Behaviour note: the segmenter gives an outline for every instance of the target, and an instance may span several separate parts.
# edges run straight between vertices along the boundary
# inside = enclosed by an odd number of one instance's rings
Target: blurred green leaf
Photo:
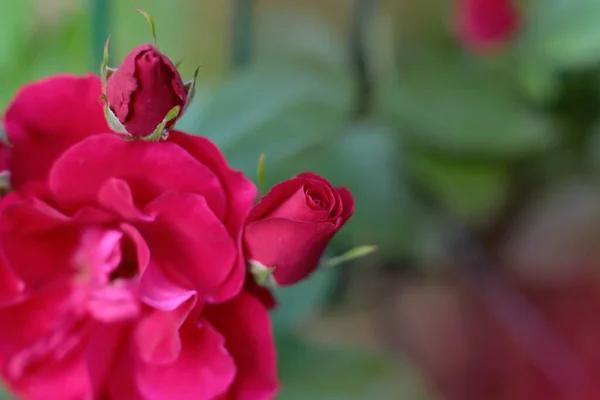
[[[434,196],[437,201],[453,216],[475,224],[482,222],[489,222],[497,211],[503,206],[507,198],[509,189],[509,171],[505,165],[486,162],[474,162],[453,158],[439,156],[417,151],[412,151],[407,158],[407,163],[417,183],[421,185]]]
[[[435,150],[454,155],[484,157],[521,157],[546,150],[555,144],[556,138],[549,120],[529,109],[514,96],[509,85],[483,69],[477,69],[476,66],[438,60],[403,71],[395,84],[391,81],[379,88],[378,108],[382,116],[407,135],[410,140]]]
[[[256,177],[256,161],[263,151],[268,159],[267,169],[271,170],[271,165],[307,149],[340,132],[349,114],[352,103],[352,84],[350,78],[341,71],[337,74],[322,75],[310,69],[301,69],[279,64],[272,67],[256,67],[234,76],[227,84],[215,93],[200,109],[196,105],[191,106],[185,119],[178,126],[209,137],[220,147],[234,168],[243,169],[249,176]]]
[[[519,45],[519,54],[525,58],[534,58],[556,67],[581,67],[590,66],[600,61],[600,3],[596,0],[535,0],[527,10],[527,18]]]
[[[332,269],[327,269],[321,268],[307,279],[295,285],[275,288],[274,291],[279,303],[277,307],[272,314],[273,325],[277,328],[293,329],[298,326],[320,309],[327,299],[329,295],[339,271]]]
[[[344,186],[352,191],[355,201],[355,214],[338,234],[337,238],[356,245],[372,244],[380,246],[379,250],[385,255],[401,253],[411,241],[412,207],[401,173],[401,159],[396,138],[386,129],[374,123],[360,122],[347,129],[342,136],[306,151],[293,158],[289,158],[269,167],[268,182],[274,183],[304,171],[313,171],[329,179],[333,186]]]
[[[278,400],[372,400],[394,400],[403,398],[413,400],[434,399],[426,391],[422,382],[410,367],[391,360],[385,357],[354,348],[336,347],[312,346],[289,334],[281,333],[276,337],[278,347],[279,369],[281,381],[281,389]]]
[[[521,63],[512,64],[511,71],[526,96],[538,103],[547,103],[555,99],[559,92],[559,83],[555,69],[551,65],[540,60],[530,59],[529,60],[520,58]]]
[[[20,86],[31,80],[38,79],[56,73],[81,73],[88,70],[89,58],[87,52],[89,24],[82,13],[74,12],[62,17],[60,25],[48,27],[42,27],[32,35],[28,35],[29,40],[23,43],[17,52],[13,54],[12,63],[0,71],[0,107],[4,108],[6,104]]]
[[[4,68],[8,64],[14,62],[15,55],[18,55],[23,45],[27,43],[32,25],[31,17],[32,5],[30,0],[25,0],[21,1],[0,1],[0,68]]]
[[[332,24],[321,18],[317,14],[304,12],[288,5],[280,8],[271,5],[258,15],[256,38],[256,52],[255,57],[262,62],[278,63],[283,59],[309,63],[334,70],[344,69],[348,64],[347,55],[348,47],[346,38],[334,28]]]
[[[582,69],[595,67],[600,60],[600,2],[593,0],[534,0],[526,10],[526,20],[523,26],[523,30],[515,46],[513,46],[514,69],[523,88],[533,99],[545,101],[555,96],[560,82],[558,72],[565,69]]]
[[[0,384],[0,386],[0,400],[11,400],[11,398],[2,388]]]

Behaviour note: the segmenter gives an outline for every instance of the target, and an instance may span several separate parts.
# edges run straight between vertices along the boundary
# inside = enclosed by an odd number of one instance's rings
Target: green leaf
[[[402,71],[400,82],[391,81],[379,88],[378,109],[384,119],[389,121],[412,141],[437,151],[455,155],[480,157],[517,158],[544,151],[556,145],[556,134],[551,129],[550,121],[543,116],[529,109],[514,96],[508,84],[481,69],[448,60],[440,60]]]
[[[14,62],[15,55],[20,55],[23,46],[27,44],[27,40],[29,39],[32,26],[31,14],[32,10],[32,0],[25,0],[17,2],[5,1],[0,2],[0,69]]]
[[[527,10],[527,18],[518,47],[518,54],[524,60],[537,59],[556,67],[583,67],[595,65],[600,59],[600,9],[600,3],[596,0],[535,0]]]
[[[1,384],[0,385],[0,400],[11,400],[11,396],[9,396],[9,394],[4,391],[3,390]]]
[[[283,160],[326,140],[341,131],[352,106],[352,84],[350,78],[341,71],[332,75],[319,73],[310,69],[300,69],[293,66],[280,64],[276,67],[257,67],[235,76],[200,107],[196,105],[189,109],[188,113],[178,126],[193,132],[199,133],[210,138],[221,148],[233,167],[244,170],[249,176],[254,178],[256,174],[256,161],[260,154],[264,152],[269,155],[270,164]]]
[[[13,24],[18,24],[20,28],[28,28],[27,34],[17,29],[17,33],[6,36],[0,34],[0,53],[7,49],[8,59],[2,61],[0,56],[0,68],[2,72],[0,76],[0,109],[3,109],[19,87],[29,81],[47,76],[53,73],[82,73],[87,70],[89,58],[83,56],[89,48],[88,37],[89,24],[87,18],[83,14],[76,12],[69,13],[60,19],[60,24],[55,26],[40,25],[34,30],[29,30],[29,23],[34,22],[30,14],[15,16],[8,25],[3,22],[4,17],[13,18],[10,13],[5,14],[3,7],[15,5],[23,11],[28,11],[22,3],[0,2],[0,33]],[[4,39],[8,39],[12,45],[6,47],[2,45]],[[15,40],[11,39],[10,35],[19,35]]]
[[[416,182],[426,189],[447,211],[455,217],[476,225],[490,221],[504,204],[507,198],[509,189],[509,171],[505,165],[496,163],[467,161],[456,158],[443,157],[422,152],[415,151],[409,152],[408,165]]]
[[[536,100],[542,100],[546,101],[556,95],[560,84],[560,72],[565,69],[583,69],[595,67],[600,60],[600,6],[600,2],[593,0],[534,0],[530,6],[526,8],[526,20],[523,25],[523,29],[516,44],[513,48],[514,70],[524,90]]]
[[[400,399],[421,400],[434,399],[426,390],[421,380],[410,366],[377,354],[360,349],[341,347],[312,346],[289,334],[281,333],[276,337],[278,349],[279,369],[281,381],[281,389],[278,399],[283,400],[394,400]]]
[[[258,15],[256,38],[256,51],[254,57],[260,62],[277,63],[283,59],[306,63],[334,70],[346,68],[347,64],[347,50],[346,39],[342,33],[336,30],[331,22],[318,17],[316,13],[311,14],[286,5],[286,7],[270,7]]]

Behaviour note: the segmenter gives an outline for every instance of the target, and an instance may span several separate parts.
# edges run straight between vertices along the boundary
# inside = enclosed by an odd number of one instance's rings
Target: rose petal
[[[175,309],[192,297],[196,294],[195,290],[187,289],[182,286],[173,283],[161,270],[160,266],[151,261],[146,270],[142,275],[139,289],[140,295],[140,300],[150,306],[159,310],[169,311]]]
[[[0,213],[0,228],[3,230],[10,230],[17,229],[23,232],[31,232],[29,233],[48,231],[55,229],[59,225],[68,222],[69,218],[51,206],[37,199],[33,198],[15,202],[5,207]]]
[[[176,309],[172,311],[153,311],[147,316],[142,319],[137,326],[134,333],[134,338],[139,356],[144,363],[157,364],[166,364],[174,362],[180,354],[181,348],[181,341],[179,335],[179,330],[192,309],[196,303],[195,298],[191,298]]]
[[[83,232],[81,244],[74,257],[74,263],[80,268],[83,279],[78,280],[81,289],[87,293],[87,308],[91,316],[100,321],[107,322],[114,322],[133,318],[139,313],[140,305],[137,299],[134,282],[122,279],[112,280],[112,274],[118,271],[123,261],[123,253],[121,249],[123,236],[123,232],[114,230],[88,228]]]
[[[310,180],[317,181],[325,186],[331,187],[332,186],[329,180],[313,172],[307,171],[308,172],[303,172],[297,175],[296,178],[307,180]]]
[[[110,323],[111,322],[117,322],[134,318],[140,313],[140,306],[133,285],[129,282],[121,281],[120,280],[93,291],[91,298],[88,301],[88,309],[92,317],[99,321]]]
[[[306,277],[317,268],[319,262],[329,241],[338,229],[334,224],[328,222],[322,223],[301,222],[275,218],[262,220],[251,223],[247,226],[244,238],[249,258],[258,261],[266,266],[275,267],[273,275],[279,285],[284,285],[292,284]]]
[[[266,195],[263,196],[257,204],[253,207],[248,216],[246,224],[247,223],[258,220],[263,218],[292,196],[303,187],[304,181],[298,178],[291,178],[291,179],[281,182],[273,186]]]
[[[214,215],[202,196],[167,193],[148,205],[148,211],[156,215],[156,221],[150,224],[140,225],[140,230],[147,241],[152,251],[153,262],[172,283],[181,285],[187,289],[195,289],[201,302],[214,296],[215,292],[228,276],[234,267],[238,251],[232,239],[221,222]]]
[[[80,77],[68,75],[57,75],[25,85],[17,94],[7,109],[4,119],[4,123],[8,138],[12,145],[12,153],[10,159],[11,180],[13,187],[19,188],[27,181],[46,178],[53,163],[65,149],[88,136],[110,131],[105,119],[100,99],[101,91],[101,82],[98,77],[91,75]]]
[[[175,144],[166,142],[132,141],[125,141],[114,135],[95,135],[71,147],[56,161],[50,173],[49,183],[61,206],[67,209],[75,209],[84,205],[93,204],[101,187],[111,178],[121,179],[128,183],[135,204],[142,207],[163,193],[170,191],[201,194],[211,207],[225,203],[224,193],[217,178],[211,170],[193,158],[184,150]]]
[[[267,309],[273,309],[277,307],[277,300],[275,296],[269,288],[258,284],[253,277],[247,275],[244,287],[244,291],[250,294],[260,300]]]
[[[134,203],[133,196],[128,184],[124,180],[116,178],[110,178],[100,187],[98,195],[98,203],[118,216],[128,221],[151,221],[153,217],[143,213]]]
[[[278,381],[276,363],[276,353],[271,323],[266,309],[259,301],[249,294],[243,293],[231,301],[217,306],[207,307],[204,314],[210,322],[225,338],[225,346],[235,360],[237,369],[236,379],[224,398],[234,400],[269,400],[275,398],[278,387]]]
[[[117,268],[121,260],[121,255],[120,242],[123,235],[120,231],[97,228],[87,228],[82,232],[79,246],[76,250],[73,259],[74,264],[85,274],[87,278],[85,283],[93,287],[98,287],[108,283],[110,274]]]
[[[0,329],[0,361],[5,361],[11,356],[23,348],[34,342],[47,333],[53,326],[55,320],[60,313],[60,309],[67,301],[70,294],[70,289],[65,285],[47,291],[30,296],[24,301],[11,307],[0,308],[0,321],[10,321],[10,329]]]
[[[135,251],[135,257],[137,262],[137,266],[138,274],[142,275],[148,266],[150,261],[151,253],[150,255],[150,250],[145,240],[139,231],[133,226],[126,223],[122,223],[118,225],[120,229],[133,244]]]
[[[105,380],[106,385],[100,393],[99,399],[104,400],[148,400],[139,393],[138,385],[135,380],[137,357],[135,346],[132,343],[130,329],[127,332],[128,335],[127,340],[124,340],[113,365]]]
[[[353,196],[350,190],[343,188],[337,188],[335,189],[341,200],[342,208],[340,219],[341,217],[340,225],[344,225],[353,214],[354,212],[355,204]]]
[[[5,261],[15,274],[31,288],[38,288],[66,278],[73,273],[71,257],[79,239],[79,229],[68,222],[68,218],[39,201],[28,201],[12,205],[0,215],[0,241]]]
[[[15,392],[19,393],[21,398],[43,399],[48,398],[48,391],[59,390],[69,398],[90,398],[91,388],[88,372],[83,359],[84,340],[90,328],[90,321],[81,314],[80,304],[67,284],[29,296],[25,301],[10,307],[0,309],[0,321],[10,321],[10,329],[0,329],[0,364],[4,377]]]
[[[235,377],[235,365],[232,358],[224,347],[224,339],[218,332],[207,323],[197,324],[189,320],[180,331],[182,347],[179,357],[173,362],[168,364],[154,365],[149,363],[139,362],[137,366],[137,381],[140,392],[144,395],[147,400],[165,400],[212,399],[226,391]]]
[[[184,148],[194,157],[214,171],[219,178],[227,199],[227,207],[221,211],[213,208],[215,215],[224,221],[225,226],[238,247],[238,257],[230,274],[220,288],[214,295],[212,301],[219,302],[227,300],[238,294],[244,283],[246,271],[246,261],[243,256],[242,247],[242,233],[244,223],[254,203],[257,193],[256,185],[241,172],[234,170],[228,165],[227,161],[219,149],[209,140],[203,137],[191,135],[173,130],[169,137],[169,141],[173,142]]]
[[[108,385],[113,370],[120,357],[120,354],[124,345],[128,344],[129,334],[129,325],[125,323],[97,323],[86,343],[85,355],[90,377],[96,393],[102,393]],[[103,399],[102,394],[98,398]]]
[[[4,261],[0,260],[0,307],[15,301],[18,299],[25,288],[25,283],[10,269],[6,266]]]
[[[234,170],[230,167],[220,150],[209,140],[203,137],[191,135],[177,131],[171,131],[168,141],[179,145],[195,158],[208,167],[217,175],[225,192],[227,201],[215,208],[211,207],[218,218],[224,220],[225,225],[233,237],[238,235],[249,212],[255,200],[257,192],[256,185],[241,172]]]
[[[10,148],[7,143],[3,142],[5,141],[0,141],[0,172],[5,171],[9,169],[10,156],[11,152]],[[0,121],[0,124],[4,123]],[[0,126],[0,130],[1,128],[1,124]]]
[[[91,399],[93,395],[93,389],[88,370],[88,365],[83,357],[74,357],[74,358],[66,360],[58,365],[54,365],[35,374],[26,377],[17,381],[8,381],[11,390],[17,394],[18,398],[30,400],[47,400],[49,397],[49,393],[60,394],[60,399]]]
[[[299,221],[314,222],[322,221],[327,219],[330,205],[328,203],[325,209],[320,209],[316,210],[307,203],[307,194],[305,188],[301,187],[280,205],[268,214],[265,218],[281,218]]]
[[[238,245],[236,254],[237,254],[233,267],[231,271],[224,281],[211,297],[206,299],[207,302],[218,303],[229,300],[240,292],[245,282],[246,276],[246,259],[244,258],[241,238],[242,234],[240,231],[240,240]]]

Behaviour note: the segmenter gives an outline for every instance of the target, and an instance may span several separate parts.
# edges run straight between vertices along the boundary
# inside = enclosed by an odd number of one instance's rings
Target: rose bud
[[[493,50],[509,41],[517,31],[520,21],[520,15],[514,0],[457,0],[456,17],[456,21],[459,37],[465,45],[475,51],[482,52]]]
[[[136,48],[129,53],[118,68],[107,79],[105,88],[106,100],[110,109],[129,134],[136,137],[143,137],[153,134],[159,125],[174,107],[180,107],[176,116],[168,121],[164,129],[169,130],[175,123],[188,99],[188,92],[176,67],[169,59],[150,44],[145,44]]]
[[[259,263],[266,268],[272,268],[272,278],[277,285],[289,285],[304,279],[316,269],[328,243],[336,233],[352,215],[354,210],[354,202],[351,192],[344,188],[333,188],[325,178],[313,173],[306,172],[276,185],[252,208],[246,222],[244,237],[244,244],[247,259],[253,264]]]

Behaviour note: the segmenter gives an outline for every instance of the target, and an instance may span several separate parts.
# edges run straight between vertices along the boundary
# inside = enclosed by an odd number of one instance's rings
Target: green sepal
[[[362,246],[357,246],[351,249],[339,256],[334,257],[327,260],[322,263],[323,267],[329,268],[337,266],[343,263],[351,261],[368,255],[378,250],[378,246],[374,245],[360,245]]]
[[[2,196],[8,193],[11,189],[11,185],[10,181],[11,179],[11,175],[10,171],[6,170],[0,172],[0,196]]]
[[[261,286],[274,288],[278,286],[273,276],[273,274],[275,267],[266,266],[259,262],[254,260],[249,260],[250,271],[254,278],[257,284]]]
[[[8,146],[12,145],[8,139],[6,131],[3,123],[0,120],[0,142],[3,142]]]
[[[100,99],[104,102],[104,111],[105,117],[110,128],[115,132],[119,134],[123,137],[129,138],[133,137],[127,131],[123,124],[119,120],[115,114],[112,111],[109,106],[106,96],[103,94]]]
[[[157,42],[157,38],[155,26],[155,22],[152,16],[146,11],[138,7],[136,7],[137,10],[144,15],[150,26],[153,39],[153,45],[158,48]]]
[[[169,122],[178,117],[181,109],[179,105],[172,108],[167,114],[160,124],[156,128],[154,132],[148,135],[141,138],[143,140],[152,141],[156,141],[162,139],[166,139],[168,136],[168,131],[166,128],[166,126]]]
[[[265,194],[264,193],[265,180],[266,172],[266,156],[264,152],[260,154],[258,161],[257,169],[258,189],[259,195]]]
[[[106,82],[114,70],[108,67],[109,55],[109,44],[111,36],[109,35],[105,43],[104,47],[102,64],[101,65],[101,71],[100,71],[102,82],[102,90],[104,91],[105,90]]]
[[[199,72],[200,67],[197,67],[194,72],[193,78],[189,81],[184,84],[187,96],[186,102],[183,109],[182,114],[183,114],[188,107],[192,102],[195,96],[196,88],[196,83]]]

